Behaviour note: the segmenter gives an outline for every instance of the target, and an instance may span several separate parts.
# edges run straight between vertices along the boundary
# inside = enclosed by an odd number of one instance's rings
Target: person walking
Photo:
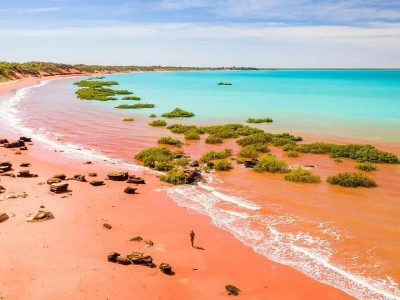
[[[193,249],[194,245],[195,234],[194,230],[191,230],[190,235],[191,245]]]

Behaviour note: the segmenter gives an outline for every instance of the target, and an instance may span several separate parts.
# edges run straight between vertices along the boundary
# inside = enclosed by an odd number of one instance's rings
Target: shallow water
[[[76,88],[71,84],[78,79],[56,80],[18,91],[16,95],[7,95],[0,103],[2,121],[52,148],[90,159],[107,160],[113,159],[125,168],[136,168],[132,161],[134,153],[156,142],[158,136],[168,134],[165,129],[151,127],[146,125],[151,119],[146,116],[154,111],[158,114],[178,106],[196,112],[196,117],[188,122],[216,122],[244,120],[248,117],[273,116],[276,124],[262,125],[275,131],[287,127],[299,131],[330,134],[353,138],[384,138],[396,143],[400,138],[394,125],[399,119],[399,72],[394,71],[275,71],[271,72],[214,72],[119,74],[106,77],[121,82],[119,88],[128,89],[143,97],[142,102],[155,103],[158,108],[129,112],[111,108],[124,101],[97,102],[76,100],[74,93]],[[399,200],[400,172],[398,166],[379,166],[379,170],[373,176],[381,186],[373,190],[331,188],[325,182],[312,187],[284,182],[279,175],[259,175],[247,170],[235,170],[227,174],[209,175],[207,184],[196,186],[169,188],[167,193],[177,204],[210,217],[213,223],[230,232],[238,239],[269,259],[291,266],[320,281],[325,282],[361,299],[400,299],[400,213]],[[289,163],[312,164],[317,166],[315,172],[324,177],[336,171],[338,167],[327,156],[303,155]],[[198,155],[208,149],[201,140],[185,147],[186,151]],[[340,119],[357,124],[342,132],[335,122]],[[340,169],[354,171],[354,162],[345,161]],[[377,136],[365,135],[370,123],[377,131]],[[137,118],[134,122],[121,122],[126,113]],[[232,82],[233,86],[223,87],[215,86],[218,81]],[[288,115],[295,116],[302,122],[291,125]],[[228,142],[227,146],[234,146],[234,142]],[[330,124],[326,128],[320,124]],[[282,155],[276,148],[277,155]]]

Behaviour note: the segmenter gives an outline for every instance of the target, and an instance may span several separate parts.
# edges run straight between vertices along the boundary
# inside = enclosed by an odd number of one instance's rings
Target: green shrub
[[[215,135],[210,135],[205,139],[205,143],[208,144],[219,144],[223,143],[223,139],[222,138]]]
[[[184,171],[180,169],[178,169],[174,168],[176,169],[172,169],[165,174],[166,175],[161,176],[161,180],[168,183],[175,185],[180,185],[185,183],[185,179],[186,177]]]
[[[230,149],[225,149],[222,151],[210,151],[202,155],[200,159],[200,162],[202,162],[206,163],[212,160],[223,159],[224,159],[232,155],[232,150]]]
[[[123,100],[134,100],[136,101],[141,100],[141,97],[135,96],[126,96],[121,99]]]
[[[296,151],[290,150],[292,151],[288,151],[287,154],[288,157],[298,157],[299,155],[300,154]]]
[[[167,124],[165,120],[159,119],[161,120],[155,120],[148,124],[149,125],[155,127],[159,127],[166,126]]]
[[[258,144],[258,145],[267,143],[271,141],[273,136],[272,134],[266,133],[255,133],[257,134],[252,134],[244,137],[238,140],[237,141],[238,144],[242,146],[246,146],[251,145]]]
[[[372,179],[361,173],[356,173],[344,172],[334,175],[330,176],[327,178],[327,182],[333,185],[338,185],[346,187],[375,187],[376,185],[375,181]]]
[[[83,100],[91,100],[108,101],[117,100],[117,98],[112,96],[115,96],[116,94],[114,90],[105,88],[99,88],[95,89],[91,88],[83,88],[79,89],[75,92],[78,98],[82,99]]]
[[[180,147],[182,144],[183,143],[179,140],[173,138],[169,136],[165,137],[161,137],[158,141],[159,144],[163,144],[176,146]]]
[[[229,161],[225,159],[223,159],[215,161],[214,165],[214,169],[217,171],[228,171],[232,169],[232,165]]]
[[[185,139],[192,140],[199,140],[200,138],[200,136],[198,132],[194,130],[189,130],[184,133]]]
[[[181,166],[183,167],[188,165],[190,161],[190,158],[188,157],[183,156],[179,158],[177,158],[176,161],[175,159],[176,165]]]
[[[194,113],[183,110],[179,108],[176,108],[171,111],[172,112],[165,113],[161,115],[162,117],[171,118],[180,118],[184,117],[186,118],[195,116],[194,115]]]
[[[74,85],[76,85],[80,87],[95,88],[100,88],[104,86],[108,86],[119,85],[119,83],[115,81],[104,81],[86,80],[80,80],[82,81],[75,82]]]
[[[259,159],[259,160],[253,169],[257,172],[263,172],[280,173],[284,173],[288,172],[288,165],[286,161],[277,159],[274,155],[269,154],[265,156]]]
[[[158,116],[155,114],[150,114],[149,117],[154,118]]]
[[[138,109],[149,108],[153,108],[156,106],[153,104],[146,104],[141,103],[137,104],[132,104],[134,105],[127,104],[123,104],[116,107],[114,108],[123,109]]]
[[[168,129],[173,133],[179,134],[183,134],[188,131],[196,131],[197,133],[197,129],[196,126],[192,125],[191,125],[173,124],[167,127],[167,129]]]
[[[240,136],[247,136],[253,134],[260,133],[264,132],[260,129],[251,127],[246,125],[238,124],[225,124],[223,125],[218,125],[206,126],[198,127],[197,130],[201,131],[199,132],[207,133],[211,135],[217,136],[223,139],[232,138],[236,138]]]
[[[363,163],[358,163],[356,166],[356,168],[362,171],[366,171],[367,172],[376,170],[377,168],[375,164],[368,162],[361,162]]]
[[[240,150],[238,154],[239,157],[248,158],[257,158],[259,154],[259,153],[253,145],[249,145]]]
[[[175,159],[175,154],[168,149],[164,147],[151,147],[141,151],[135,155],[135,158],[140,161],[144,163],[144,165],[153,168],[156,166],[156,163],[173,161],[174,157]]]
[[[319,176],[314,174],[310,171],[304,169],[300,167],[297,168],[293,169],[290,172],[284,176],[284,179],[288,181],[306,183],[317,183],[321,181],[320,177]]]
[[[175,167],[174,163],[172,162],[156,162],[154,167],[156,170],[164,172],[169,171]]]
[[[274,121],[271,118],[267,117],[265,118],[249,118],[245,121],[248,123],[269,123]]]

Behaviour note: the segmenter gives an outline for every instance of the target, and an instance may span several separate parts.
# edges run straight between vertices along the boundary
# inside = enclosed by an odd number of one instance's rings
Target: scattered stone
[[[104,222],[103,227],[109,230],[113,228],[112,227],[110,224],[106,223],[105,224]]]
[[[143,238],[141,236],[137,236],[133,238],[129,241],[137,242],[139,242],[143,241]]]
[[[13,154],[17,155],[21,155],[23,153],[21,151],[17,151]]]
[[[27,142],[32,142],[32,139],[27,137],[22,136],[22,137],[19,138],[20,141]]]
[[[27,146],[23,146],[25,147],[20,147],[19,150],[26,151],[24,150],[28,150]]]
[[[31,165],[31,164],[27,162],[24,162],[20,164],[20,167],[30,167]]]
[[[0,162],[0,170],[4,172],[7,172],[11,170],[12,168],[12,164],[8,161],[4,161],[6,162]]]
[[[130,175],[127,181],[127,183],[138,184],[145,184],[145,180],[141,177],[133,175]]]
[[[24,141],[19,140],[17,141],[12,141],[8,143],[4,144],[5,148],[17,148],[24,147],[25,145]]]
[[[135,194],[137,189],[138,188],[126,187],[124,190],[125,193],[130,194]]]
[[[74,175],[73,178],[75,180],[83,182],[87,182],[87,181],[84,175],[78,174],[79,175]]]
[[[154,246],[154,242],[151,240],[147,240],[146,242],[145,240],[146,247],[153,247]]]
[[[97,173],[89,173],[88,176],[91,177],[97,177]]]
[[[52,177],[53,178],[49,178],[47,181],[47,184],[52,185],[50,184],[61,183],[62,180],[60,178],[56,178]]]
[[[21,170],[20,172],[19,170],[17,177],[27,178],[38,177],[38,175],[36,174],[29,173],[31,172],[28,170]]]
[[[27,221],[30,222],[40,222],[49,220],[54,219],[52,212],[39,210],[35,215],[34,217]]]
[[[94,186],[101,186],[105,184],[104,181],[100,180],[93,180],[89,182],[91,183],[90,184]]]
[[[62,180],[65,180],[66,179],[66,175],[64,174],[57,174],[52,177],[54,178],[58,178]]]
[[[13,178],[17,177],[14,175],[16,174],[10,173],[3,173],[5,174],[0,174],[0,176],[7,176]]]
[[[108,261],[113,262],[117,262],[117,258],[121,255],[119,253],[115,252],[111,252],[107,257]]]
[[[241,291],[240,289],[232,285],[226,285],[225,288],[228,293],[228,295],[238,296]]]
[[[247,160],[244,162],[244,166],[247,168],[254,168],[257,163],[258,163],[258,159],[250,159],[252,160]]]
[[[153,260],[151,256],[141,252],[135,251],[134,251],[130,254],[126,256],[130,259],[133,264],[142,265],[152,267],[154,267]]]
[[[132,264],[131,260],[127,257],[119,256],[116,259],[117,263],[124,265],[128,265]]]
[[[0,184],[0,194],[5,192],[6,189],[2,186]]]
[[[7,144],[10,142],[6,139],[0,139],[0,144]]]
[[[172,266],[170,264],[166,263],[162,263],[159,265],[159,269],[160,269],[162,273],[169,275],[172,275],[173,274],[172,270]]]
[[[195,168],[199,167],[199,162],[197,161],[193,161],[190,165],[190,167],[194,167]]]
[[[188,184],[192,184],[201,181],[203,178],[201,172],[197,169],[187,169],[189,170],[184,170],[185,176],[185,183]]]
[[[54,183],[50,185],[50,191],[56,193],[64,193],[68,191],[68,183]]]
[[[1,223],[9,219],[9,217],[6,213],[0,212],[0,223]]]
[[[117,181],[122,181],[127,180],[129,175],[128,172],[112,172],[107,175],[110,180]]]
[[[90,161],[88,161],[83,164],[94,164]]]

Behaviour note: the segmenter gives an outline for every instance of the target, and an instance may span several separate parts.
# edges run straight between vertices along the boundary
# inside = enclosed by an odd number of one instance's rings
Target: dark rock
[[[21,136],[19,140],[25,142],[30,142],[33,140],[30,138],[26,137],[22,136],[22,138]]]
[[[77,174],[79,175],[75,175],[74,174],[73,179],[78,181],[85,182],[87,181],[84,175]]]
[[[144,239],[140,236],[135,236],[137,237],[132,237],[134,238],[130,239],[130,241],[137,242],[142,242],[143,240]]]
[[[28,220],[28,222],[40,222],[49,220],[54,219],[52,212],[39,210],[32,219]]]
[[[47,185],[48,183],[49,185],[57,183],[61,183],[62,180],[61,179],[52,177],[53,178],[49,178],[47,181]]]
[[[134,264],[147,266],[154,267],[153,260],[151,256],[141,252],[137,251],[134,251],[130,254],[126,256],[131,260],[131,262]]]
[[[65,180],[66,179],[66,175],[64,174],[57,174],[52,177],[54,178],[58,178],[62,180]]]
[[[112,226],[110,224],[106,223],[105,224],[104,222],[103,227],[107,229],[112,229]]]
[[[12,168],[12,164],[8,161],[4,162],[0,162],[0,171],[6,172],[11,170]]]
[[[241,291],[240,289],[232,285],[226,285],[225,288],[228,293],[228,295],[238,296]]]
[[[128,172],[112,172],[107,175],[110,180],[117,181],[123,181],[127,180],[129,175]]]
[[[0,139],[0,144],[6,144],[10,142],[6,139]]]
[[[28,170],[21,170],[20,172],[19,170],[17,177],[28,178],[34,177],[38,177],[38,175],[36,174],[29,173],[31,172]]]
[[[90,161],[88,161],[83,164],[94,164]]]
[[[26,162],[24,162],[20,164],[20,167],[30,167],[31,164]]]
[[[138,184],[145,184],[145,180],[141,177],[133,175],[130,175],[127,181],[127,183]]]
[[[160,269],[162,273],[169,275],[172,275],[172,266],[170,264],[166,263],[162,263],[159,265],[159,269]]]
[[[0,223],[1,223],[9,219],[9,217],[6,213],[0,212]]]
[[[54,183],[50,185],[50,191],[56,193],[64,193],[68,191],[68,183]]]
[[[197,161],[193,161],[190,165],[190,167],[194,167],[195,168],[199,167],[199,162]]]
[[[137,189],[138,188],[126,187],[124,190],[125,193],[130,194],[135,194]]]
[[[13,154],[17,155],[21,155],[23,153],[21,151],[17,151]]]
[[[254,168],[257,163],[258,163],[258,159],[250,159],[252,160],[247,160],[244,162],[244,166],[247,168]]]
[[[187,170],[184,170],[185,176],[185,183],[188,184],[192,184],[201,181],[203,178],[201,173],[202,172],[197,169],[191,169]]]
[[[16,174],[10,173],[3,173],[5,174],[0,174],[0,176],[7,176],[13,178],[17,177],[14,175]]]
[[[104,181],[100,180],[93,180],[89,182],[91,183],[90,184],[94,186],[101,186],[105,184]]]
[[[5,192],[6,189],[2,186],[0,184],[0,194]]]
[[[127,257],[119,256],[116,259],[117,263],[124,265],[128,265],[132,264],[131,260]]]
[[[28,150],[27,146],[22,146],[24,147],[20,147],[19,150],[23,151]]]
[[[214,168],[214,163],[213,162],[209,162],[205,165],[207,165],[207,167],[212,168],[210,169]]]
[[[113,262],[117,262],[117,258],[121,255],[119,253],[115,252],[111,252],[107,257],[108,261]]]
[[[94,172],[90,173],[87,175],[90,177],[97,177],[97,173],[92,173]]]
[[[4,144],[5,146],[5,148],[18,148],[26,146],[24,145],[26,144],[22,141],[18,140],[19,141],[12,141],[6,144]]]

